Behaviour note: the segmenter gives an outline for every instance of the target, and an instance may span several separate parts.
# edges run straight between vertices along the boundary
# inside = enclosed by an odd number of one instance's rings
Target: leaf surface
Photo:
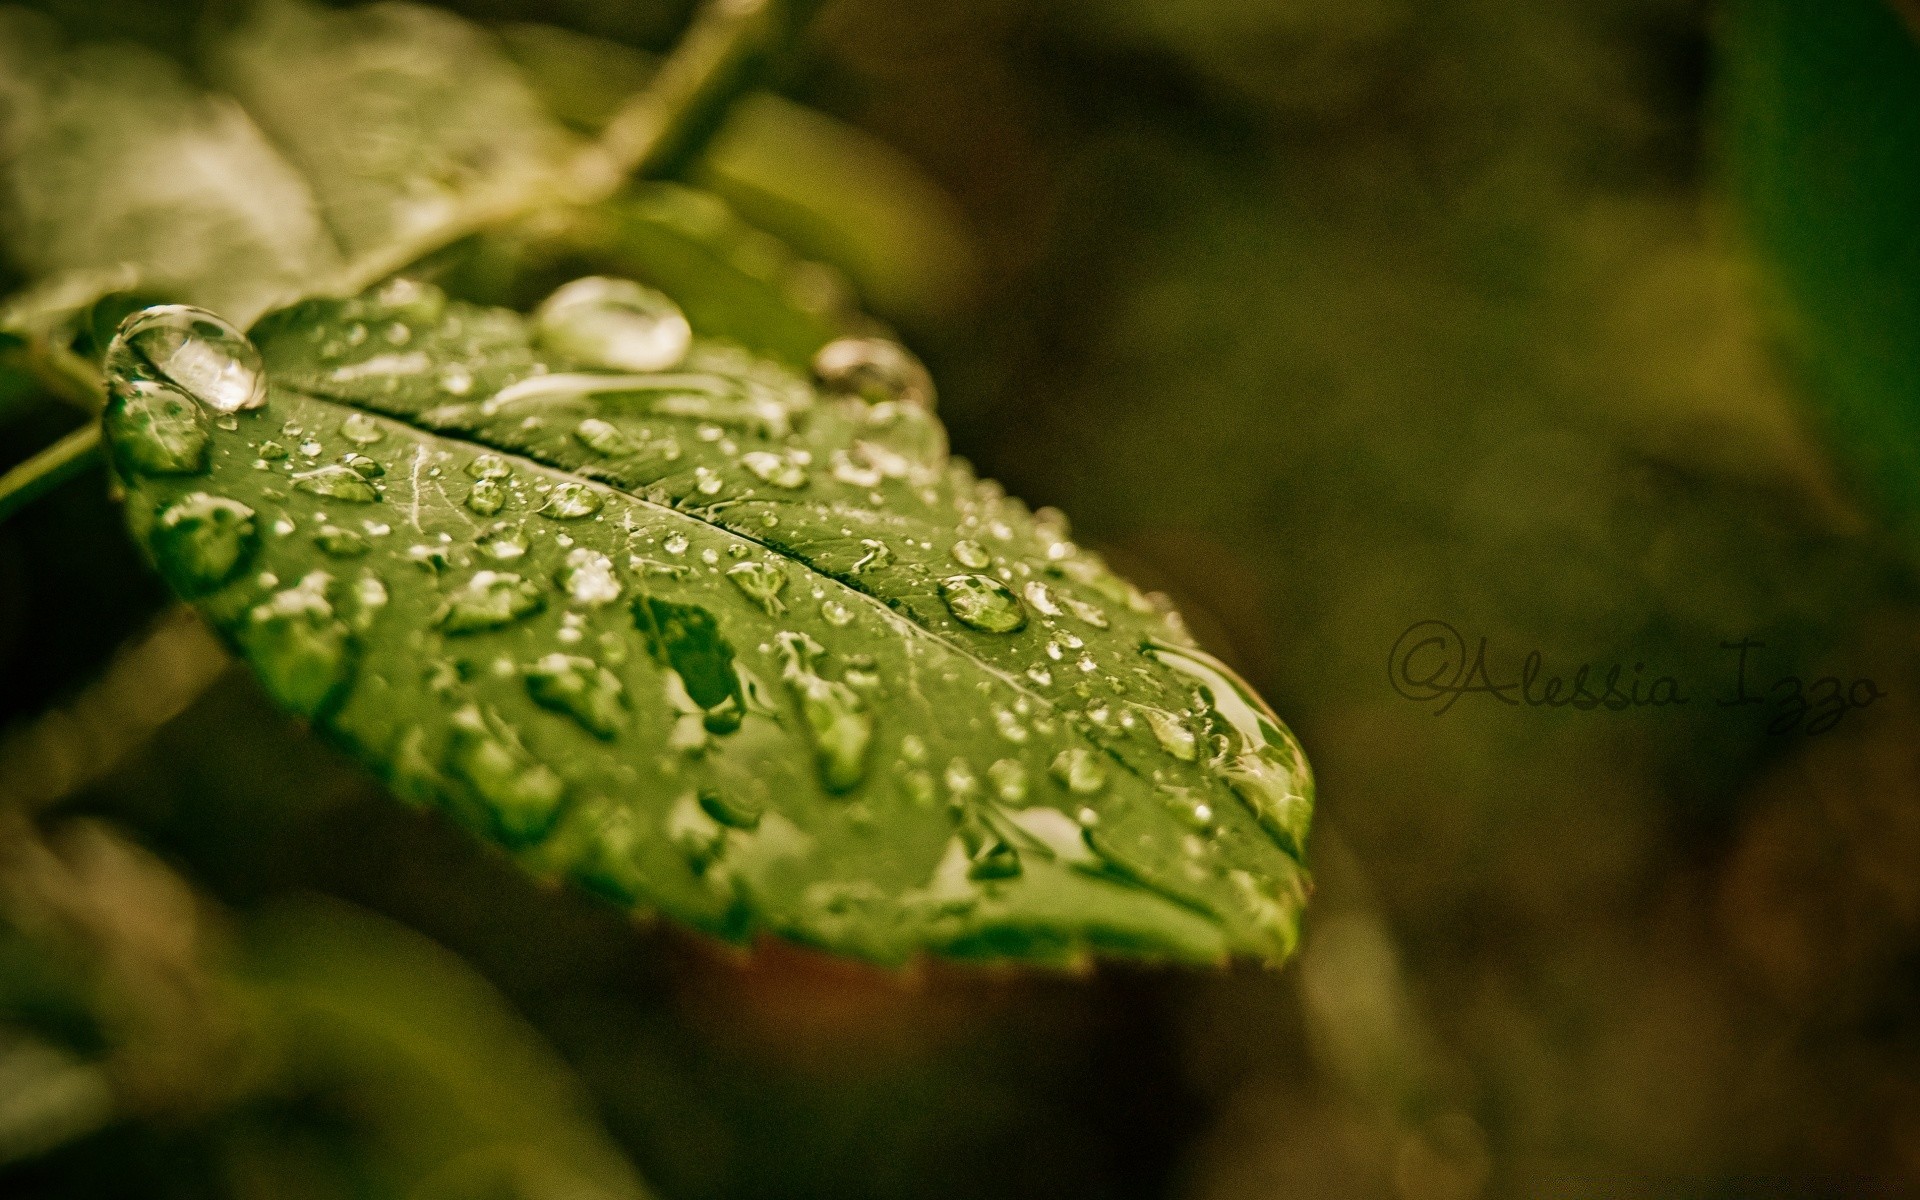
[[[950,456],[924,384],[906,368],[828,387],[728,342],[696,336],[680,360],[651,369],[612,369],[613,352],[550,303],[537,318],[457,302],[404,280],[357,300],[311,300],[268,317],[253,331],[265,364],[266,404],[213,416],[159,359],[117,358],[107,427],[134,532],[175,587],[196,601],[285,706],[310,719],[415,802],[440,808],[538,870],[737,939],[758,930],[884,962],[921,952],[1074,961],[1093,950],[1202,961],[1288,953],[1308,886],[1300,865],[1313,788],[1300,747],[1243,683],[1188,643],[1175,617],[1071,542],[1057,513],[1034,514]]]

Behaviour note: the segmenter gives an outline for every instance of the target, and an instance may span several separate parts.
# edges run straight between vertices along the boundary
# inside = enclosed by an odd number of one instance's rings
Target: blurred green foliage
[[[105,738],[84,684],[161,603],[100,495],[80,484],[0,532],[0,707],[15,726],[0,758],[82,781],[58,812],[104,818],[159,852],[243,927],[290,893],[321,891],[419,930],[473,965],[576,1073],[610,1137],[664,1196],[1805,1196],[1905,1193],[1920,1182],[1920,1030],[1911,962],[1920,937],[1920,788],[1906,397],[1912,189],[1901,155],[1920,73],[1906,29],[1878,0],[1413,2],[996,0],[963,6],[846,0],[828,7],[773,89],[811,111],[698,180],[844,277],[932,363],[957,449],[1032,502],[1059,504],[1127,574],[1174,592],[1205,644],[1232,657],[1296,724],[1321,777],[1320,891],[1297,972],[1189,977],[1105,971],[1085,982],[940,975],[879,979],[773,951],[744,963],[536,888],[380,796],[230,678],[146,743]],[[169,1177],[204,1195],[244,1119],[113,1116],[94,1070],[115,1043],[71,971],[34,965],[8,985],[1,1059],[68,1097],[67,1146],[0,1175],[24,1195],[127,1194]],[[1503,672],[1535,648],[1552,668],[1643,662],[1700,697],[1682,708],[1555,713],[1466,699],[1442,717],[1393,693],[1384,668],[1398,633],[1427,617],[1482,635]],[[1766,732],[1773,708],[1722,708],[1733,640],[1759,638],[1752,678],[1871,677],[1887,697],[1821,735]],[[486,20],[543,22],[661,52],[686,7],[474,0],[459,10]],[[203,36],[198,11],[128,1],[46,5],[82,36],[133,37],[177,54]],[[916,164],[893,202],[843,183],[843,209],[803,174],[843,154],[881,176]],[[48,442],[74,418],[28,399],[0,422],[8,462]],[[322,1109],[254,1157],[298,1163],[299,1145],[366,1146]],[[578,130],[605,106],[555,107]]]

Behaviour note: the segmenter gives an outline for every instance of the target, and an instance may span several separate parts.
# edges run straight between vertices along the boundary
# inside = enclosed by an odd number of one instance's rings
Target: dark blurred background
[[[1904,427],[1857,416],[1912,403],[1835,369],[1830,356],[1876,351],[1821,334],[1910,316],[1920,277],[1868,278],[1909,263],[1916,224],[1826,293],[1800,287],[1835,215],[1792,189],[1794,174],[1920,162],[1864,140],[1912,122],[1920,57],[1898,13],[1878,0],[1715,5],[1669,0],[984,0],[966,5],[833,0],[771,81],[775,91],[861,132],[898,224],[858,194],[820,202],[898,234],[864,241],[734,206],[840,270],[933,369],[956,450],[1033,504],[1054,504],[1127,575],[1174,595],[1202,642],[1240,667],[1301,736],[1317,773],[1316,895],[1301,955],[1282,972],[1193,973],[1105,966],[1084,979],[934,967],[901,979],[771,946],[748,959],[527,881],[455,832],[392,803],[370,780],[274,714],[250,680],[231,670],[177,714],[117,651],[167,608],[94,474],[0,529],[0,716],[17,754],[80,745],[59,812],[102,820],[91,835],[140,845],[193,886],[218,939],[299,954],[316,924],[392,921],[426,934],[482,976],[580,1086],[609,1141],[663,1197],[1808,1197],[1920,1194],[1920,617],[1898,471],[1874,447]],[[353,1168],[350,1086],[329,1084],[298,1102],[154,1103],[0,1166],[6,1195],[379,1195]],[[1507,680],[1536,649],[1548,674],[1675,678],[1688,704],[1612,711],[1409,700],[1388,677],[1395,640],[1422,620],[1447,621]],[[685,23],[684,5],[466,0],[449,7],[488,24],[533,20],[660,51]],[[78,37],[126,37],[174,51],[222,5],[44,3]],[[1827,158],[1795,163],[1779,112],[1820,105],[1820,71],[1877,71],[1807,135]],[[26,457],[78,418],[29,404],[0,424],[6,463]],[[1808,304],[1877,287],[1895,299],[1829,328]],[[369,931],[359,951],[405,977],[417,943]],[[1794,713],[1827,676],[1871,704]],[[1730,706],[1742,638],[1753,705]],[[1827,56],[1804,69],[1771,58],[1807,45]]]

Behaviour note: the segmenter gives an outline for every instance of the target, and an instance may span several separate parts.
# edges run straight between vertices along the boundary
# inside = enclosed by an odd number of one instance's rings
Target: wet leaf
[[[385,777],[401,797],[436,808],[510,850],[527,866],[736,939],[761,931],[885,962],[921,952],[1073,962],[1093,950],[1208,962],[1235,955],[1280,959],[1291,949],[1308,884],[1300,866],[1313,786],[1297,742],[1231,671],[1190,646],[1175,616],[1072,542],[1058,513],[1034,513],[950,456],[923,377],[897,347],[831,345],[823,383],[707,335],[699,319],[682,360],[652,371],[623,370],[603,339],[624,331],[654,347],[661,308],[616,284],[576,284],[540,320],[451,300],[429,286],[401,280],[355,300],[311,299],[265,318],[253,331],[267,374],[267,403],[193,424],[150,398],[183,392],[131,355],[117,356],[108,426],[135,537],[257,671],[272,694]],[[553,321],[584,320],[595,336],[555,336]],[[581,297],[605,297],[613,316],[581,312]]]

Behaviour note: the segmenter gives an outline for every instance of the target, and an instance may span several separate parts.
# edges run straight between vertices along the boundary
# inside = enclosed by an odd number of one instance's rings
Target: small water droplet
[[[820,609],[823,619],[830,625],[837,627],[844,627],[853,621],[855,614],[851,608],[837,599],[828,598],[821,600]]]
[[[559,584],[577,604],[596,607],[611,603],[620,597],[622,589],[612,561],[607,555],[585,548],[575,548],[568,553],[558,577]]]
[[[985,575],[955,575],[940,581],[939,590],[942,599],[956,620],[970,628],[986,633],[1007,634],[1019,631],[1027,624],[1027,615],[1017,596],[1001,582]]]
[[[670,555],[677,556],[683,555],[689,547],[689,540],[686,535],[676,532],[667,536],[662,543],[663,550]]]
[[[168,579],[185,595],[196,596],[220,587],[243,568],[259,542],[254,510],[237,501],[196,492],[169,506],[156,521],[150,538],[155,560]]]
[[[879,338],[842,338],[826,344],[816,353],[812,366],[824,389],[837,394],[860,397],[871,404],[904,403],[930,409],[935,401],[932,381],[921,361],[896,342]]]
[[[557,520],[574,520],[593,515],[602,509],[604,501],[600,493],[587,485],[575,482],[564,482],[554,486],[540,512],[544,515]]]
[[[581,443],[598,454],[610,457],[634,454],[638,449],[637,444],[618,427],[607,421],[597,418],[586,418],[575,427],[574,435]]]
[[[504,458],[498,454],[485,453],[475,457],[465,465],[464,470],[467,475],[476,479],[506,479],[511,477],[512,471]]]
[[[370,628],[379,611],[389,603],[389,593],[384,583],[377,577],[369,573],[361,575],[354,585],[352,627],[357,631],[364,632]]]
[[[1030,735],[1029,729],[1014,712],[1004,708],[996,708],[993,715],[996,727],[1001,737],[1010,742],[1017,744],[1025,743]]]
[[[111,383],[146,381],[168,384],[214,412],[225,414],[260,408],[266,401],[266,383],[259,352],[241,331],[217,315],[191,306],[168,305],[149,308],[134,314],[121,323],[104,357],[103,368]]]
[[[588,276],[560,287],[541,304],[533,319],[538,339],[545,348],[585,364],[605,368],[641,372],[663,371],[683,360],[691,343],[691,328],[677,305],[666,295],[627,280]]]
[[[501,562],[514,561],[524,556],[529,548],[529,542],[523,530],[513,524],[501,523],[490,527],[481,536],[477,544],[482,553],[493,560]]]
[[[707,467],[701,466],[695,468],[694,474],[695,480],[695,489],[699,494],[709,496],[718,494],[724,487],[724,480],[720,475]]]
[[[865,777],[867,753],[873,737],[874,723],[858,693],[843,683],[825,679],[814,670],[814,662],[824,650],[803,634],[782,632],[778,639],[784,660],[783,677],[797,699],[814,750],[822,786],[831,793],[844,793],[856,787]]]
[[[446,764],[450,773],[464,782],[487,809],[504,841],[521,845],[541,838],[552,828],[565,797],[566,785],[559,775],[527,751],[517,732],[493,713],[470,704],[453,714]]]
[[[770,564],[759,562],[742,562],[728,569],[726,575],[739,589],[770,615],[777,616],[785,613],[785,606],[778,595],[787,585],[787,578],[784,572]]]
[[[268,462],[281,461],[288,457],[288,451],[282,443],[271,439],[261,442],[257,451],[259,458]]]
[[[589,732],[604,740],[612,740],[626,723],[626,702],[625,689],[618,677],[589,658],[556,653],[544,656],[524,671],[525,684],[532,699],[543,707],[570,716]]]
[[[341,465],[345,466],[359,474],[364,478],[371,479],[383,477],[385,473],[384,467],[372,458],[354,453],[349,453],[341,457]]]
[[[1075,747],[1059,752],[1052,761],[1049,770],[1055,779],[1073,793],[1083,795],[1098,794],[1106,785],[1109,774],[1097,753],[1083,747]]]
[[[483,570],[475,573],[463,587],[448,597],[435,620],[443,632],[452,635],[470,634],[499,628],[541,611],[546,603],[538,585],[514,573]]]
[[[978,542],[963,539],[954,543],[950,552],[953,559],[961,565],[976,570],[984,569],[991,564],[991,556]]]
[[[238,638],[267,690],[278,702],[298,714],[311,717],[320,715],[341,699],[353,675],[352,639],[348,628],[336,618],[326,595],[333,579],[324,572],[316,572],[251,609]]]
[[[368,552],[370,544],[367,538],[358,532],[330,524],[322,526],[314,535],[314,542],[323,551],[331,556],[344,558],[362,555]]]
[[[996,796],[1002,801],[1008,803],[1018,803],[1024,800],[1028,793],[1028,779],[1026,767],[1016,759],[999,759],[990,765],[987,774]]]
[[[464,503],[468,509],[481,516],[493,516],[502,510],[507,500],[507,491],[499,478],[484,477],[475,481],[468,490]]]
[[[340,426],[340,433],[348,440],[359,445],[369,445],[381,440],[384,434],[377,421],[368,414],[356,412],[344,418]]]
[[[1103,611],[1095,605],[1067,596],[1062,595],[1061,602],[1076,618],[1096,628],[1104,629],[1109,627],[1109,620]]]
[[[293,484],[297,489],[328,498],[353,503],[371,503],[380,500],[380,495],[375,485],[358,472],[344,465],[332,464],[292,476]]]
[[[803,466],[788,456],[765,451],[753,451],[742,455],[741,464],[756,477],[772,485],[786,489],[797,489],[808,484],[808,476]]]

